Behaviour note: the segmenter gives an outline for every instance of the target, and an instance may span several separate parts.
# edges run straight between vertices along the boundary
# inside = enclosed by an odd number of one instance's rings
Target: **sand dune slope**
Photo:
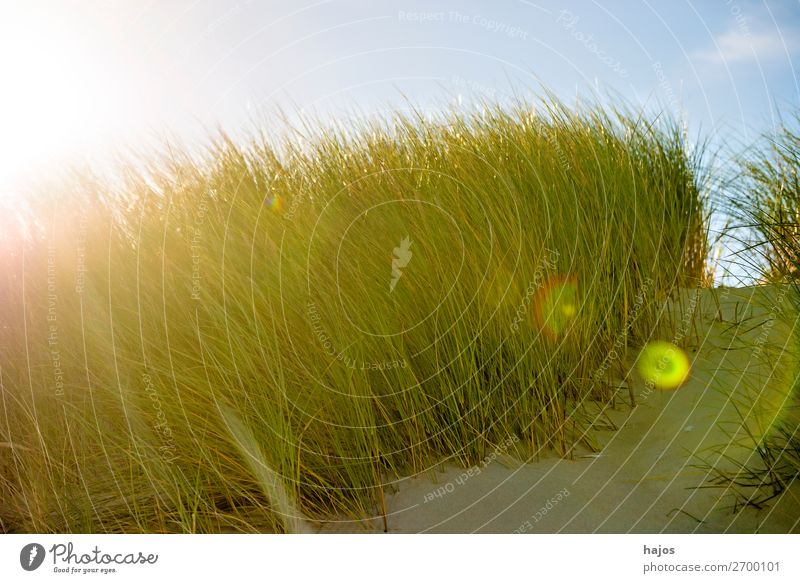
[[[397,480],[387,491],[388,531],[408,533],[428,532],[651,533],[704,533],[800,532],[800,487],[796,484],[761,511],[748,506],[734,513],[735,498],[731,489],[707,487],[712,476],[702,460],[723,468],[752,456],[752,444],[741,429],[741,417],[733,404],[743,403],[751,432],[762,432],[785,407],[790,378],[796,373],[788,343],[794,320],[790,297],[774,287],[722,290],[687,290],[671,304],[677,327],[663,335],[684,337],[693,364],[691,380],[676,391],[648,390],[634,372],[628,375],[638,402],[635,408],[620,404],[608,414],[619,430],[600,432],[601,454],[576,453],[574,461],[552,457],[524,464],[503,453],[471,475],[461,468],[445,464],[423,475]],[[343,520],[323,523],[320,532],[382,532],[383,518],[360,521]],[[631,349],[627,364],[632,365],[636,353]]]

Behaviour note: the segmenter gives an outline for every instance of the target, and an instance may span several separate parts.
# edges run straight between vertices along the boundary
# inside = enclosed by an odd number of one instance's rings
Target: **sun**
[[[55,163],[67,160],[96,138],[106,123],[111,102],[109,93],[111,82],[104,80],[101,59],[84,44],[85,39],[61,19],[63,15],[33,8],[26,2],[4,4],[0,9],[0,74],[3,80],[0,92],[0,198],[7,202],[17,196],[19,180],[44,171]]]

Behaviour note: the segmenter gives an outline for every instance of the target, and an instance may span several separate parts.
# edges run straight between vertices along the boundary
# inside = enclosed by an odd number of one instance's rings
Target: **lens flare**
[[[577,316],[579,308],[577,279],[571,276],[554,278],[544,286],[538,295],[534,309],[537,322],[540,328],[551,337],[557,337],[565,333]]]
[[[650,383],[655,387],[662,390],[670,390],[679,388],[689,377],[691,368],[690,360],[684,351],[670,342],[664,341],[654,341],[647,344],[639,356],[637,363],[639,372],[646,382]]]
[[[283,203],[282,197],[275,195],[277,196],[271,197],[266,197],[264,204],[269,208],[275,212],[279,212],[282,209]]]

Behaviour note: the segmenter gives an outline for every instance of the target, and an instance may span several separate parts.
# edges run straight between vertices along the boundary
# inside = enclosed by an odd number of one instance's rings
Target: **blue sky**
[[[458,101],[467,108],[477,98],[502,101],[547,87],[567,102],[617,95],[629,102],[665,108],[685,118],[694,136],[699,133],[718,144],[747,144],[800,102],[800,88],[793,64],[800,48],[800,5],[796,2],[719,1],[715,2],[558,2],[510,0],[496,2],[414,1],[246,1],[192,0],[111,2],[100,0],[0,2],[0,60],[6,83],[0,98],[0,119],[7,131],[0,138],[0,177],[8,177],[63,158],[106,152],[110,144],[139,144],[167,131],[192,140],[217,123],[234,132],[259,112],[269,114],[278,106],[315,112],[325,119],[404,108],[407,100],[425,111],[446,108]]]
[[[684,110],[690,124],[711,134],[729,131],[744,138],[776,122],[776,107],[786,109],[799,103],[800,89],[793,65],[800,38],[800,7],[797,3],[725,2],[579,2],[571,3],[514,1],[494,2],[254,2],[214,2],[156,3],[139,11],[135,21],[124,25],[156,69],[174,82],[175,74],[184,80],[178,91],[189,109],[202,118],[236,124],[249,108],[268,108],[279,102],[341,116],[354,108],[366,113],[404,105],[402,95],[422,108],[440,108],[459,93],[464,101],[479,95],[503,101],[512,92],[536,91],[541,83],[566,100],[617,93],[634,103],[658,104],[674,111]]]

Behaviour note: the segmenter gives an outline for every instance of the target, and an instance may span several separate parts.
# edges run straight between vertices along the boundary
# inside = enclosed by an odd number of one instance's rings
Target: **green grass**
[[[738,504],[760,508],[785,490],[800,477],[800,328],[796,325],[800,312],[800,242],[800,133],[795,129],[800,118],[796,115],[791,125],[784,125],[739,160],[740,172],[731,195],[732,209],[746,235],[740,238],[746,243],[742,257],[745,267],[757,274],[760,281],[780,286],[778,296],[786,299],[772,307],[780,320],[792,332],[785,348],[766,345],[763,358],[771,366],[783,357],[788,363],[786,397],[776,421],[756,432],[745,429],[750,436],[754,454],[748,463],[740,463],[735,471],[714,471],[714,481],[726,488],[732,486],[738,497]],[[755,387],[755,393],[739,403],[742,419],[758,411],[757,400],[764,387]],[[784,374],[784,370],[776,370],[770,366],[777,376]]]
[[[797,280],[800,257],[800,178],[797,173],[800,166],[800,134],[785,124],[774,134],[765,136],[762,144],[740,160],[741,180],[733,198],[733,203],[738,215],[742,218],[745,225],[752,228],[755,236],[751,244],[757,251],[757,263],[764,279],[771,281]],[[795,120],[795,126],[800,120],[799,115]]]
[[[689,155],[677,125],[626,112],[574,111],[551,102],[483,112],[445,115],[430,123],[415,114],[335,129],[287,132],[293,139],[254,138],[244,145],[220,135],[198,159],[175,147],[143,164],[125,164],[114,181],[84,173],[34,203],[27,244],[3,244],[0,338],[0,520],[9,532],[187,532],[304,530],[301,519],[380,514],[385,488],[397,477],[423,471],[442,459],[473,465],[509,438],[518,438],[523,458],[548,450],[566,456],[579,440],[591,447],[592,410],[613,398],[613,390],[594,373],[609,367],[608,354],[621,335],[624,346],[641,342],[655,330],[663,300],[673,288],[705,281],[705,212],[699,156]],[[57,350],[64,387],[56,388],[53,350]]]

